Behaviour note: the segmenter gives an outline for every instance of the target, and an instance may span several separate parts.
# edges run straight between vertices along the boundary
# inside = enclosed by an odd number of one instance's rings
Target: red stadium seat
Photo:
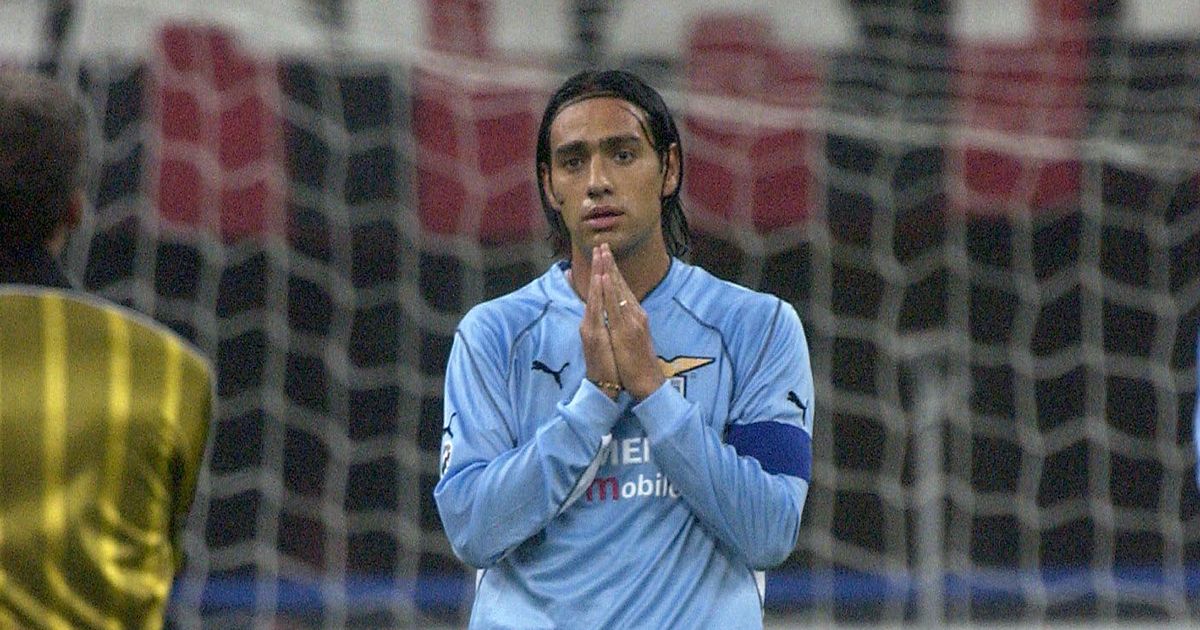
[[[486,63],[496,55],[489,34],[491,3],[484,0],[426,0],[430,48],[463,58],[464,72],[439,73],[421,68],[414,72],[413,126],[416,145],[416,187],[418,214],[423,228],[435,234],[465,236],[482,243],[493,244],[526,240],[542,222],[534,178],[534,153],[542,96],[528,89],[493,83],[478,78],[482,72],[473,64]]]
[[[701,16],[693,23],[687,46],[686,72],[689,86],[695,90],[733,96],[758,96],[766,90],[772,51],[772,25],[766,16],[734,14],[713,14]]]
[[[949,148],[948,191],[951,207],[965,212],[999,213],[1027,208],[1036,211],[1076,206],[1080,192],[1080,166],[1075,142],[1080,138],[1086,124],[1085,93],[1087,50],[1084,0],[1028,0],[1032,21],[1031,30],[1016,37],[968,39],[968,33],[957,36],[951,59],[955,125]],[[987,132],[1010,138],[1046,139],[1040,145],[1023,142],[1022,151],[1012,150],[987,140]]]
[[[492,49],[488,31],[490,2],[486,0],[426,0],[429,39],[428,44],[431,48],[440,52],[468,55],[475,57],[485,57],[491,55]]]
[[[772,124],[756,122],[754,113],[742,111],[744,118],[710,116],[693,111],[683,119],[688,143],[685,191],[697,228],[751,227],[762,234],[805,221],[815,208],[818,182],[810,162],[811,144],[820,138],[797,123],[799,113],[819,100],[824,73],[820,55],[815,52],[783,49],[775,44],[767,18],[753,15],[717,14],[701,16],[694,22],[687,46],[686,73],[689,88],[703,94],[744,99],[791,114],[793,118]]]
[[[151,108],[160,134],[151,170],[156,184],[153,194],[161,219],[174,226],[211,230],[227,242],[283,230],[284,180],[282,137],[278,107],[279,93],[275,62],[256,59],[242,51],[230,35],[215,27],[171,23],[161,30],[154,75]]]
[[[543,223],[534,178],[534,156],[542,96],[529,89],[486,84],[461,76],[441,76],[419,69],[414,81],[413,126],[417,149],[416,191],[419,216],[424,229],[436,234],[458,234],[489,244],[522,241]]]

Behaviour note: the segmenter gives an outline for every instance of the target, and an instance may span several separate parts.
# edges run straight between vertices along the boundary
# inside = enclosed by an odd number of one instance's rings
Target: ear
[[[77,189],[70,197],[62,222],[67,231],[71,231],[78,227],[81,222],[86,202],[86,193],[81,189]]]
[[[86,197],[83,189],[77,189],[68,199],[62,219],[47,240],[44,246],[54,255],[59,257],[64,249],[70,234],[81,222],[86,202]]]
[[[679,143],[672,143],[666,152],[663,167],[664,175],[661,194],[663,198],[669,197],[677,192],[680,184],[680,172],[681,164]]]
[[[539,175],[541,179],[542,188],[552,207],[557,211],[561,212],[562,200],[553,190],[549,166],[543,163],[539,167]]]

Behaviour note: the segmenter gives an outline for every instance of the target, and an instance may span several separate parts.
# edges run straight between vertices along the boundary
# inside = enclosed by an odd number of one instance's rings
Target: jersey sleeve
[[[177,484],[173,495],[172,516],[173,523],[172,532],[177,567],[181,564],[182,545],[181,536],[194,499],[207,445],[211,422],[214,414],[215,382],[211,366],[200,356],[184,355],[181,361],[181,402],[176,434],[178,440],[172,461],[173,475]]]
[[[759,343],[748,343],[733,347],[750,349],[745,357],[734,357],[734,364],[746,366],[732,395],[730,417],[725,419],[726,435],[721,435],[709,426],[704,411],[666,384],[633,408],[648,435],[659,467],[680,493],[704,528],[754,569],[767,569],[785,560],[794,547],[810,480],[813,389],[807,345],[800,320],[790,305],[780,302]]]
[[[1196,395],[1197,397],[1193,421],[1193,431],[1195,446],[1197,454],[1197,464],[1196,475],[1198,487],[1200,487],[1200,386],[1198,386]],[[1197,365],[1200,366],[1200,335],[1198,335],[1197,342]]]
[[[440,465],[442,476],[433,493],[444,528],[454,551],[465,563],[482,569],[493,565],[508,552],[541,530],[578,495],[576,489],[590,483],[589,475],[594,475],[603,443],[621,411],[617,404],[585,379],[570,400],[558,404],[552,417],[526,424],[539,426],[532,438],[520,441],[515,427],[523,425],[510,395],[502,337],[474,325],[463,325],[456,334],[446,371],[442,443]]]

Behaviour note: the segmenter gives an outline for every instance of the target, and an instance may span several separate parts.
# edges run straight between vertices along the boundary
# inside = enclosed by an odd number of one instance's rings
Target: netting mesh
[[[848,3],[861,40],[836,51],[787,44],[770,17],[729,13],[692,15],[673,58],[610,54],[662,86],[685,134],[685,203],[697,234],[692,259],[720,275],[795,303],[807,328],[818,395],[812,483],[797,553],[768,578],[767,609],[772,619],[815,621],[922,621],[1186,619],[1193,617],[1200,551],[1191,445],[1200,282],[1198,31],[1152,37],[1129,31],[1117,7],[1037,0],[1015,24],[1020,38],[972,34],[969,3]],[[456,322],[471,305],[521,286],[551,263],[533,182],[532,149],[540,107],[568,64],[508,62],[487,45],[488,2],[429,2],[435,16],[427,48],[386,62],[342,52],[267,55],[215,24],[166,23],[139,58],[83,57],[80,86],[100,114],[99,175],[91,192],[96,210],[72,241],[68,262],[86,287],[167,322],[211,354],[219,371],[220,405],[210,455],[186,536],[187,561],[170,614],[177,626],[417,627],[462,621],[470,600],[470,572],[452,557],[431,502],[440,432],[442,372]],[[589,4],[590,36],[604,43],[604,11]]]

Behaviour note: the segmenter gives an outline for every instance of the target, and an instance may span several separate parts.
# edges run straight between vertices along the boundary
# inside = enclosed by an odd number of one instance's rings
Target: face
[[[608,242],[618,260],[628,260],[643,256],[667,256],[661,225],[662,197],[675,191],[678,180],[678,146],[673,144],[664,164],[655,151],[649,138],[646,113],[635,105],[614,97],[594,97],[567,106],[558,113],[550,127],[550,168],[542,170],[543,185],[554,207],[560,214],[571,238],[573,258],[590,261],[593,246]]]

